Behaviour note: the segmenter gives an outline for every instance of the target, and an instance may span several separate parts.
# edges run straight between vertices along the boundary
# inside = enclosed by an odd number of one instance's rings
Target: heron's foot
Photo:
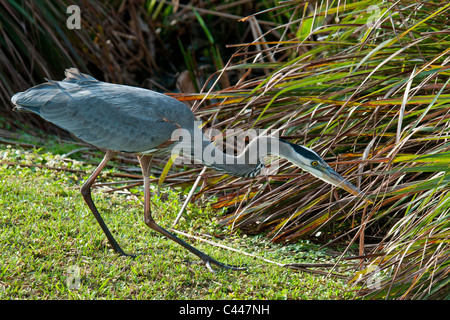
[[[236,271],[243,271],[247,269],[248,268],[244,267],[232,265],[225,264],[220,262],[213,259],[209,260],[203,261],[206,266],[210,272],[215,273],[215,271],[211,266],[211,264],[213,264],[223,269],[226,269]]]
[[[116,253],[121,257],[126,257],[133,258],[133,259],[137,257],[137,255],[131,254],[129,254],[125,252],[119,247],[117,248],[113,248]]]
[[[246,267],[231,265],[225,264],[218,261],[208,256],[202,258],[202,261],[196,262],[194,262],[186,260],[184,261],[190,264],[203,264],[207,267],[210,272],[214,273],[217,271],[212,268],[211,264],[218,266],[219,268],[236,271],[242,271],[247,269]]]
[[[117,254],[121,257],[125,257],[136,258],[137,256],[138,255],[130,254],[126,253],[115,240],[113,237],[111,241],[110,240],[110,245],[111,247],[114,251]]]
[[[137,257],[137,255],[132,254],[128,254],[124,252],[120,252],[122,253],[118,253],[120,257],[126,257],[133,258],[133,259]]]

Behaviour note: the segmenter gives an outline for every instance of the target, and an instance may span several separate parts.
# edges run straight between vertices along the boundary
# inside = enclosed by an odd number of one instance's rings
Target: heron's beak
[[[324,181],[335,186],[339,187],[356,196],[360,195],[363,193],[359,189],[349,182],[339,174],[332,169],[331,167],[327,167],[322,170],[323,176],[320,178]]]

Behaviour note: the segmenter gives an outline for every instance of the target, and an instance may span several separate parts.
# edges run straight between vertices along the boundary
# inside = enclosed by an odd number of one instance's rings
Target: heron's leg
[[[214,272],[210,264],[213,264],[222,268],[230,269],[235,270],[245,270],[246,268],[239,267],[225,264],[220,262],[216,260],[190,245],[163,228],[158,225],[153,219],[151,215],[150,202],[150,185],[149,181],[151,156],[138,156],[142,170],[144,183],[144,223],[152,229],[164,235],[168,238],[174,241],[182,246],[194,254],[201,258],[210,271]]]
[[[107,151],[103,159],[99,165],[87,180],[82,186],[80,190],[83,197],[86,203],[90,209],[106,236],[110,244],[116,253],[120,255],[124,255],[131,256],[124,252],[114,238],[103,220],[94,203],[92,199],[91,192],[91,188],[93,184],[97,177],[104,168],[109,160],[117,154],[111,151]]]

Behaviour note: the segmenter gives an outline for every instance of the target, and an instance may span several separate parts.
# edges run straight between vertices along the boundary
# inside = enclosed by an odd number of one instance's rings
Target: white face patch
[[[319,170],[314,169],[316,168],[309,167],[308,170],[306,170],[302,168],[305,171],[320,179],[326,181],[323,178],[323,172]]]

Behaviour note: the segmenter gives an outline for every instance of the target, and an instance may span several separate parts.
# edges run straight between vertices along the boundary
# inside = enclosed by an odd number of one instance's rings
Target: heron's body
[[[183,143],[192,147],[190,156],[194,157],[207,151],[211,157],[207,158],[201,156],[199,160],[204,164],[218,170],[244,177],[255,177],[262,168],[262,159],[268,152],[285,158],[324,181],[343,188],[356,196],[361,192],[329,167],[317,153],[310,149],[268,136],[254,138],[240,155],[234,156],[226,154],[219,150],[206,139],[195,125],[195,116],[186,105],[168,96],[141,88],[102,82],[73,68],[66,70],[66,78],[62,81],[50,81],[14,95],[11,99],[18,111],[34,112],[43,118],[68,131],[85,141],[97,147],[108,150],[103,160],[81,189],[84,198],[115,251],[121,254],[125,254],[115,240],[104,223],[92,200],[90,190],[97,176],[116,152],[134,153],[138,155],[144,178],[144,221],[150,227],[180,244],[201,258],[210,269],[209,263],[234,269],[238,268],[222,264],[194,248],[157,225],[151,218],[149,181],[151,154],[159,149],[168,152],[176,145]],[[193,140],[178,142],[173,141],[172,133],[178,129],[184,129],[189,133]],[[267,149],[253,149],[263,138],[267,144]],[[200,137],[200,141],[194,141],[194,137]]]
[[[143,154],[153,154],[159,152],[169,153],[176,144],[172,137],[174,130],[183,129],[190,133],[190,137],[200,137],[200,145],[190,141],[191,156],[202,153],[205,148],[210,147],[213,158],[223,159],[214,163],[206,163],[203,158],[197,160],[217,170],[245,177],[251,177],[257,175],[262,167],[262,163],[257,158],[244,161],[229,161],[230,156],[217,149],[202,134],[199,128],[194,125],[195,117],[191,110],[184,104],[166,95],[149,90],[136,87],[115,84],[99,81],[88,75],[80,73],[75,69],[67,69],[66,74],[67,78],[62,81],[50,81],[14,95],[11,100],[19,111],[33,112],[50,122],[70,132],[79,138],[99,148],[120,152]],[[232,171],[222,164],[233,164]],[[197,146],[200,152],[194,152]]]
[[[97,80],[89,76],[79,73],[73,69],[68,69],[67,78],[62,81],[53,81],[36,86],[27,91],[16,94],[12,97],[12,101],[18,109],[34,112],[43,118],[72,133],[82,140],[100,148],[122,152],[135,153],[145,153],[163,144],[169,140],[173,131],[179,127],[191,130],[194,123],[195,118],[191,110],[184,104],[163,94],[140,88],[103,82]]]

